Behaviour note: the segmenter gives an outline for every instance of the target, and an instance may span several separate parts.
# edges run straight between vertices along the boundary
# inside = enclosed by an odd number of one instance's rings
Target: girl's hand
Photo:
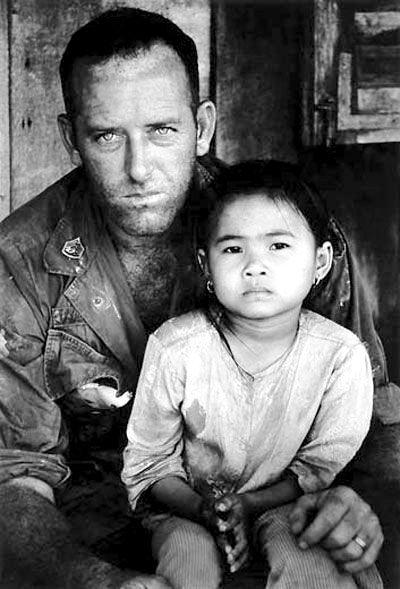
[[[248,534],[248,521],[249,517],[244,494],[228,494],[214,502],[214,507],[216,519],[217,535],[217,542],[226,555],[226,559],[231,573],[238,571],[241,567],[245,565],[249,557]]]

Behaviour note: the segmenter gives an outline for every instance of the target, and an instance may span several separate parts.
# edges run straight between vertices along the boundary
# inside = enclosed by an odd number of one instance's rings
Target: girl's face
[[[290,204],[283,201],[272,201],[262,191],[251,195],[239,196],[226,204],[219,217],[216,228],[210,240],[205,266],[213,282],[216,296],[229,313],[248,319],[268,319],[272,317],[284,317],[298,312],[316,277],[323,278],[329,270],[332,256],[331,244],[327,242],[321,247],[317,247],[314,237],[305,219]]]

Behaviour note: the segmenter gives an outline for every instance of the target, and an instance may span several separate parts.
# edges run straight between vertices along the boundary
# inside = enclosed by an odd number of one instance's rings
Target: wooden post
[[[9,4],[9,0],[0,0],[0,220],[9,214],[10,210],[10,130],[9,105]]]

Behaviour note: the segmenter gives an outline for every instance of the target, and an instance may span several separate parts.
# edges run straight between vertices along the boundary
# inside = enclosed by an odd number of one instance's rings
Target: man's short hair
[[[72,36],[65,50],[60,63],[60,75],[66,111],[70,118],[74,113],[72,78],[74,65],[78,60],[82,60],[89,64],[99,64],[115,57],[127,58],[132,57],[137,57],[141,51],[146,50],[158,42],[162,43],[173,49],[180,58],[185,68],[190,86],[192,103],[191,108],[196,110],[199,100],[199,80],[197,51],[194,41],[170,20],[156,13],[146,11],[136,8],[123,7],[104,12],[77,30]]]

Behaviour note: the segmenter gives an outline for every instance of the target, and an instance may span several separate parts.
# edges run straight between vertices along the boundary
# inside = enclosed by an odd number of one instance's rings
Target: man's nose
[[[145,139],[139,138],[129,140],[128,148],[126,154],[126,172],[135,183],[142,184],[148,179],[151,174],[152,168],[152,164],[149,149]]]

